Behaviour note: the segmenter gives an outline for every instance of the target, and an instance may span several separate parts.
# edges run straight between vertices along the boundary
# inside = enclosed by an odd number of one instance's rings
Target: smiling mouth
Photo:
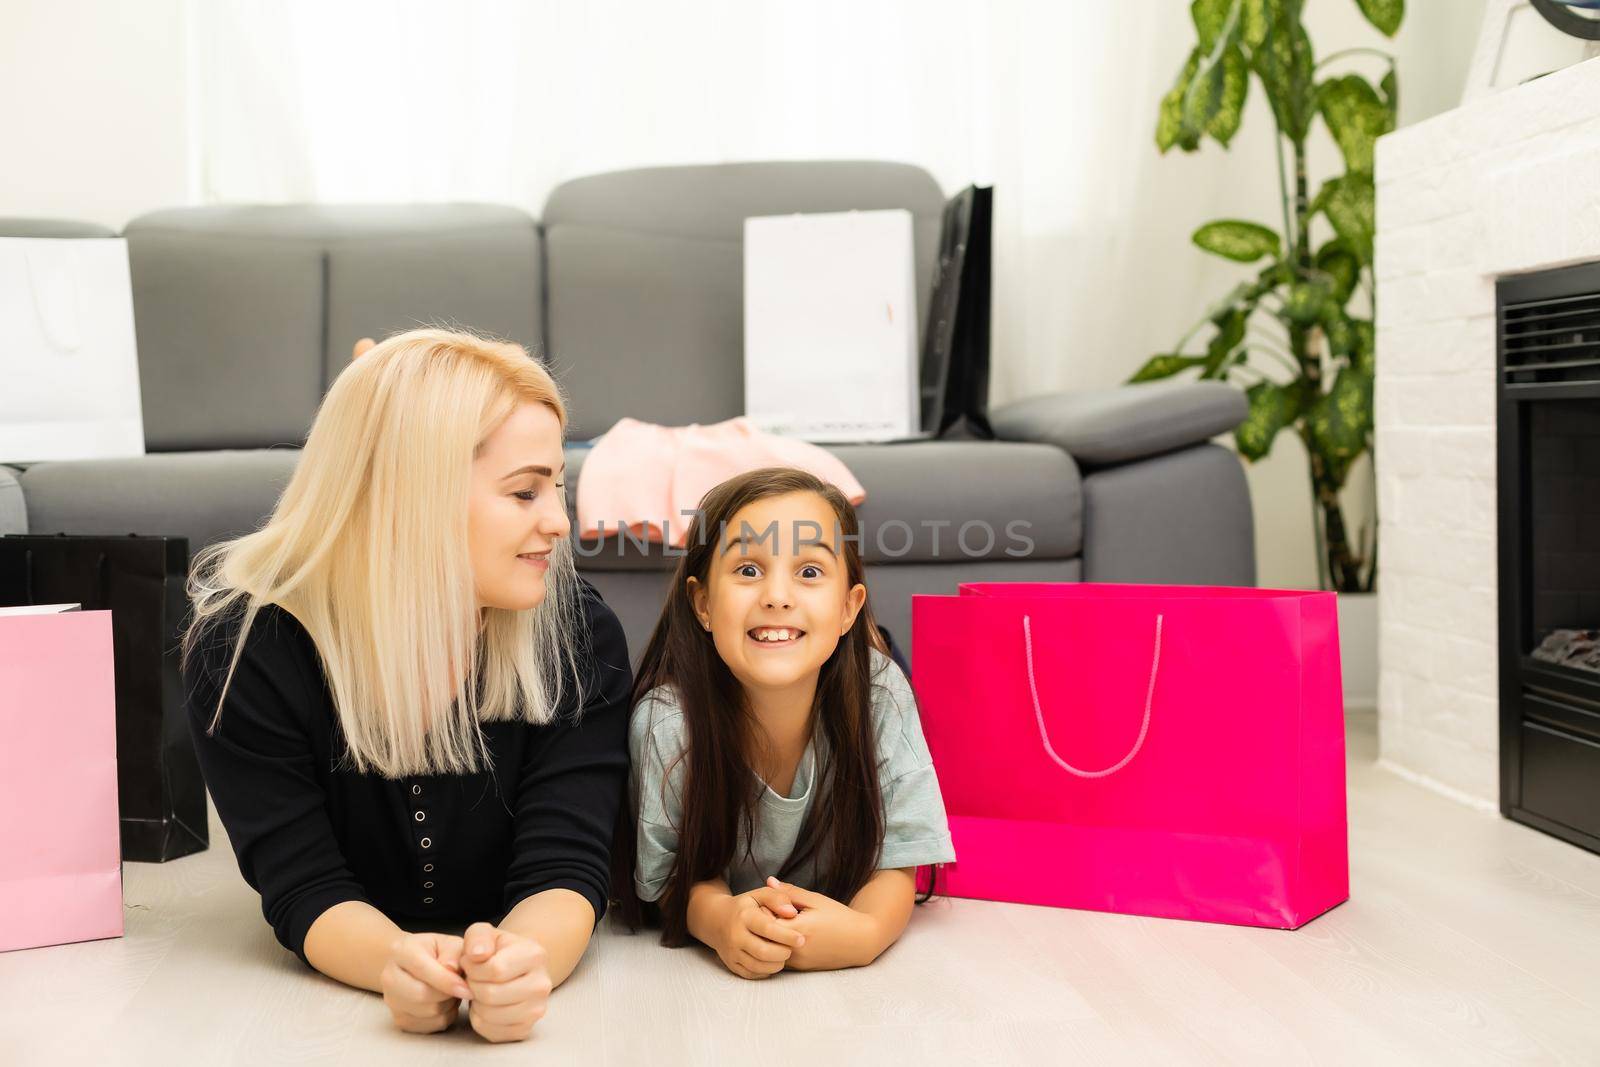
[[[529,553],[519,554],[517,558],[522,561],[537,566],[547,566],[549,561],[550,553],[547,551],[542,553]]]
[[[757,644],[766,647],[783,647],[792,646],[805,636],[805,631],[794,627],[757,627],[747,631],[747,636]]]

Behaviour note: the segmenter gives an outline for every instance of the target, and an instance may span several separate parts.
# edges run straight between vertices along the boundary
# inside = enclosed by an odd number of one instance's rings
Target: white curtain
[[[1192,38],[1185,4],[1160,0],[1125,3],[964,2],[960,0],[823,0],[806,4],[768,0],[702,0],[692,3],[363,0],[210,0],[192,5],[201,199],[208,201],[492,200],[516,203],[537,214],[551,187],[573,176],[629,166],[756,159],[879,158],[919,163],[950,193],[972,181],[996,185],[994,399],[1117,381],[1150,349],[1170,344],[1196,302],[1165,295],[1151,313],[1151,286],[1194,285],[1202,265],[1182,250],[1183,231],[1151,223],[1196,188],[1171,174],[1166,202],[1152,203],[1154,109]],[[1138,258],[1153,250],[1172,269],[1138,274]],[[1152,284],[1125,285],[1129,270]]]
[[[948,184],[963,183],[987,165],[987,58],[987,10],[952,0],[861,4],[837,0],[808,4],[715,0],[694,3],[560,2],[346,0],[339,2],[220,0],[195,5],[204,195],[209,199],[300,200],[401,200],[486,197],[538,206],[553,185],[576,175],[626,166],[764,158],[866,157],[914,160]]]

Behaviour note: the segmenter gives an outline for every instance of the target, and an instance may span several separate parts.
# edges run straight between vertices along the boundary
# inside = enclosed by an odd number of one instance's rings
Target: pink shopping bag
[[[913,685],[948,813],[957,859],[940,873],[941,890],[954,896],[1293,929],[1348,898],[1343,712],[1334,594],[1239,588],[1033,583],[970,583],[953,596],[913,597]]]
[[[0,810],[7,814],[0,822],[0,951],[120,936],[123,931],[111,612],[66,610],[59,606],[0,609]]]

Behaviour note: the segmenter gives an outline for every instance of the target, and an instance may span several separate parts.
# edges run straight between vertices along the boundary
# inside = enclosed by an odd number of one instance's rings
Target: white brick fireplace
[[[1495,418],[1496,414],[1495,279],[1501,275],[1600,259],[1600,65],[1598,58],[1494,95],[1383,137],[1378,144],[1376,269],[1378,309],[1375,449],[1380,521],[1379,731],[1382,760],[1390,767],[1472,803],[1491,808],[1497,803],[1498,761]]]

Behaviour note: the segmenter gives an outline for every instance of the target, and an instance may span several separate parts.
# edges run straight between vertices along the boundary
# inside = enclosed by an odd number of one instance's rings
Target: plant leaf
[[[1176,144],[1186,151],[1194,151],[1199,145],[1199,132],[1185,128],[1183,120],[1184,101],[1191,82],[1198,68],[1201,57],[1200,51],[1196,48],[1191,53],[1173,86],[1163,98],[1160,106],[1156,134],[1157,147],[1163,154]]]
[[[1185,131],[1205,131],[1216,118],[1222,107],[1227,89],[1227,66],[1221,56],[1213,60],[1208,56],[1202,55],[1198,69],[1188,89],[1183,102],[1182,120]]]
[[[1344,359],[1347,364],[1370,380],[1374,377],[1375,332],[1373,321],[1348,314],[1342,307],[1332,309],[1321,322],[1331,355]]]
[[[1265,0],[1243,0],[1243,7],[1241,13],[1241,38],[1246,46],[1252,50],[1257,49],[1265,38],[1267,30],[1267,19],[1265,9]]]
[[[1277,256],[1280,250],[1280,239],[1276,232],[1259,224],[1243,220],[1218,220],[1204,225],[1195,231],[1192,237],[1193,243],[1204,250],[1235,261],[1246,263],[1253,262],[1264,256]]]
[[[1356,256],[1361,266],[1372,264],[1375,219],[1373,178],[1370,172],[1351,172],[1326,182],[1317,195],[1317,206],[1327,217],[1339,237]]]
[[[1308,443],[1313,451],[1323,456],[1336,480],[1341,483],[1350,465],[1368,446],[1373,420],[1373,378],[1353,364],[1341,369],[1331,389],[1315,401],[1307,413],[1306,428]]]
[[[1314,268],[1327,275],[1333,287],[1333,298],[1341,307],[1348,301],[1359,278],[1360,265],[1358,259],[1338,237],[1323,244],[1314,257]]]
[[[1127,382],[1130,384],[1167,378],[1189,368],[1202,365],[1206,362],[1206,357],[1194,356],[1186,356],[1179,354],[1160,354],[1150,358]]]
[[[1208,345],[1207,355],[1204,359],[1201,379],[1221,378],[1226,368],[1226,359],[1244,339],[1248,317],[1254,309],[1252,305],[1239,305],[1229,310],[1217,323],[1217,331]]]
[[[1213,50],[1230,13],[1239,0],[1193,0],[1190,6],[1191,14],[1198,36],[1200,51],[1208,54]]]
[[[1390,112],[1378,93],[1361,76],[1352,74],[1326,81],[1317,88],[1317,104],[1325,122],[1341,150],[1348,171],[1371,171],[1373,167],[1373,148],[1376,138],[1392,129]]]
[[[1354,342],[1351,362],[1370,379],[1375,376],[1375,357],[1376,353],[1374,324],[1371,319],[1350,318],[1354,336]]]
[[[1249,87],[1249,70],[1247,61],[1237,45],[1230,45],[1224,52],[1222,58],[1223,83],[1221,100],[1205,131],[1226,148],[1240,125]]]
[[[1334,304],[1330,301],[1324,309],[1324,314],[1318,321],[1327,340],[1330,355],[1350,361],[1356,341],[1355,331],[1349,318],[1342,307]]]
[[[1295,394],[1291,388],[1271,382],[1260,382],[1248,389],[1249,411],[1246,417],[1235,430],[1235,441],[1239,452],[1249,461],[1258,461],[1267,455],[1278,432],[1292,421],[1296,414]]]
[[[1404,0],[1356,0],[1358,6],[1371,24],[1386,36],[1393,37],[1399,28],[1404,16]]]
[[[1248,93],[1249,66],[1238,46],[1237,8],[1244,0],[1192,0],[1191,9],[1199,40],[1177,82],[1163,100],[1158,121],[1157,142],[1162,151],[1175,144],[1189,152],[1197,148],[1202,134],[1209,134],[1226,148],[1239,127]]]
[[[1299,20],[1300,4],[1295,0],[1263,0],[1267,32],[1261,45],[1252,52],[1252,65],[1262,82],[1281,132],[1295,142],[1303,142],[1315,109],[1312,46]]]
[[[1399,99],[1399,93],[1395,65],[1391,62],[1390,68],[1380,83],[1379,88],[1389,113],[1389,129],[1395,129],[1397,122]]]
[[[1296,325],[1309,325],[1322,320],[1331,304],[1333,288],[1332,283],[1321,279],[1306,279],[1294,282],[1290,287],[1284,301],[1283,317]]]

